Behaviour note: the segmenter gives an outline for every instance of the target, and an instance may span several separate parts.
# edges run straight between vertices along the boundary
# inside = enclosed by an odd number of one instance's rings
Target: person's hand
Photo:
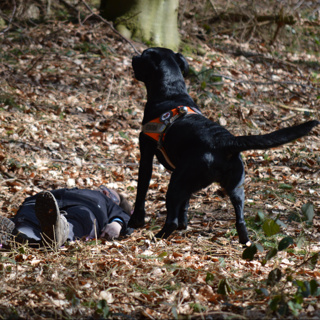
[[[122,228],[121,224],[115,221],[110,223],[105,226],[101,233],[101,237],[103,238],[110,239],[118,238],[120,234]]]

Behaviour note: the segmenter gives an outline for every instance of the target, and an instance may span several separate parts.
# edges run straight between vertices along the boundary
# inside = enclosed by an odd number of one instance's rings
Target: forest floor
[[[40,250],[16,244],[11,249],[0,251],[0,318],[30,318],[34,319],[57,318],[77,319],[92,318],[135,319],[205,319],[320,318],[319,262],[320,242],[320,127],[305,137],[281,147],[265,151],[250,151],[242,153],[246,169],[245,190],[246,194],[245,215],[251,238],[258,250],[253,259],[242,259],[244,248],[239,245],[235,227],[234,211],[229,200],[222,195],[217,185],[212,185],[194,195],[191,200],[188,230],[174,233],[168,240],[152,241],[152,235],[163,225],[165,217],[165,195],[170,175],[156,160],[147,201],[147,223],[145,228],[134,232],[131,236],[114,241],[100,240],[70,242],[60,249]],[[13,29],[1,35],[0,74],[0,210],[2,215],[12,218],[25,198],[40,191],[66,187],[95,188],[103,184],[125,193],[134,204],[137,183],[139,156],[138,140],[146,97],[144,85],[133,78],[131,60],[134,53],[130,45],[116,36],[105,24],[89,20],[84,25],[55,21],[22,29]],[[186,35],[187,19],[182,25],[183,51],[190,65],[190,76],[186,79],[190,93],[206,116],[226,127],[235,135],[260,134],[313,119],[319,119],[320,91],[319,35],[310,36],[312,25],[319,29],[320,20],[300,21],[310,32],[305,36],[317,50],[307,50],[308,45],[290,49],[277,40],[272,47],[254,37],[242,43],[234,34],[205,33],[203,28],[193,28],[194,34]],[[267,224],[276,224],[280,229],[270,233]],[[138,43],[133,43],[140,52],[147,47]],[[278,247],[281,239],[286,239],[287,245]]]

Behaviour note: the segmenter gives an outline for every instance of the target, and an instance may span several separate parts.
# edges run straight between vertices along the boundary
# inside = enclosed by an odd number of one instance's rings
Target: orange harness
[[[165,159],[170,166],[175,170],[175,167],[169,158],[163,146],[163,142],[167,131],[172,124],[180,117],[190,114],[202,114],[199,110],[189,107],[185,106],[179,106],[163,114],[159,117],[149,122],[142,126],[142,132],[153,139],[153,140],[157,141],[157,147],[162,153]]]

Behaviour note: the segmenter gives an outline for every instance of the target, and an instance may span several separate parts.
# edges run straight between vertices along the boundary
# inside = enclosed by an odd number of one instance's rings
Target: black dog
[[[141,155],[136,202],[134,212],[129,222],[129,226],[135,228],[144,226],[145,220],[145,199],[152,172],[153,158],[155,154],[159,161],[168,169],[173,171],[166,196],[167,217],[164,227],[155,236],[167,238],[175,229],[187,229],[187,213],[190,195],[195,192],[209,185],[213,182],[219,182],[229,196],[236,212],[236,227],[241,244],[246,244],[249,240],[245,224],[243,211],[244,207],[244,190],[243,186],[245,174],[240,152],[251,149],[266,149],[282,145],[307,134],[312,128],[320,123],[316,120],[307,122],[296,126],[283,129],[264,135],[241,136],[235,137],[220,125],[205,118],[187,92],[183,76],[188,70],[188,64],[185,58],[180,54],[164,48],[151,48],[144,51],[141,56],[134,57],[132,63],[136,79],[145,83],[147,90],[147,101],[144,114],[142,131],[139,138]]]

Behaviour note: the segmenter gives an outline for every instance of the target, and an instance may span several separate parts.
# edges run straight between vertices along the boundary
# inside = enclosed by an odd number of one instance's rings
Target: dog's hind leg
[[[188,215],[187,217],[189,205],[189,201],[186,201],[182,206],[180,209],[178,217],[178,225],[177,230],[185,230],[187,229],[188,221]]]
[[[197,156],[193,159],[189,158],[189,160],[184,167],[182,165],[173,171],[166,196],[167,217],[165,224],[161,231],[155,237],[162,238],[160,237],[167,238],[175,229],[186,229],[188,221],[187,212],[189,205],[189,200],[192,194],[211,184],[214,179],[208,175],[208,166],[204,164],[203,159],[199,163]],[[191,162],[192,166],[189,166]]]
[[[244,218],[244,201],[245,197],[244,190],[244,178],[245,176],[243,164],[240,155],[235,157],[231,160],[232,164],[231,168],[228,172],[224,177],[221,185],[229,196],[235,210],[236,220],[236,227],[239,238],[239,242],[242,244],[246,244],[250,241],[248,235]]]
[[[239,238],[239,242],[242,244],[245,244],[250,241],[248,235],[244,218],[244,189],[242,185],[239,185],[233,189],[228,191],[227,192],[234,207],[236,216],[236,227]]]

